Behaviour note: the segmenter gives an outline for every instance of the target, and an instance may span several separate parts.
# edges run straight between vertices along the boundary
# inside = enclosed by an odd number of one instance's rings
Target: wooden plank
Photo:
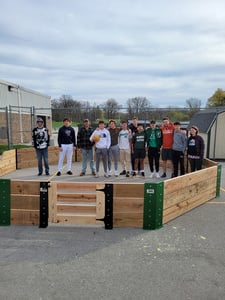
[[[11,149],[13,150],[8,150],[3,152],[2,156],[0,156],[0,162],[4,160],[12,159],[12,158],[16,160],[15,157],[15,149]]]
[[[113,226],[116,227],[128,227],[139,228],[143,228],[143,213],[128,213],[130,214],[122,213],[115,213],[113,216]]]
[[[96,183],[89,182],[91,183],[85,182],[58,182],[57,185],[57,189],[59,192],[60,193],[62,191],[75,191],[73,192],[80,191],[96,191]]]
[[[40,182],[36,181],[25,181],[15,180],[11,180],[11,194],[19,194],[26,195],[24,194],[33,195],[40,195]]]
[[[99,224],[103,223],[96,222],[96,214],[69,214],[63,213],[65,214],[59,213],[61,214],[57,214],[57,218],[56,222],[58,223],[67,224]]]
[[[104,191],[100,191],[105,188],[105,184],[101,183],[97,184],[96,185],[96,219],[104,219],[105,215],[105,195]]]
[[[183,191],[178,190],[171,193],[169,193],[165,192],[164,197],[164,209],[165,209],[174,205],[179,202],[187,200],[196,196],[196,194],[201,193],[206,190],[211,190],[215,188],[216,184],[216,178],[209,178],[209,179],[196,183],[191,186],[184,187],[182,190]]]
[[[39,210],[40,204],[40,199],[39,195],[24,195],[18,194],[20,195],[11,194],[11,209],[20,209],[35,210]]]
[[[16,170],[16,160],[15,149],[12,150],[4,151],[2,155],[1,157],[0,155],[0,176],[2,176]]]
[[[93,194],[93,192],[87,193],[82,192],[80,193],[61,193],[57,194],[57,201],[60,202],[92,202],[96,202],[96,193]]]
[[[128,212],[126,213],[134,212],[143,213],[144,205],[144,198],[139,198],[129,197],[131,198],[116,197],[115,199],[114,197],[113,207],[113,211],[114,213],[121,212]]]
[[[18,225],[39,225],[39,210],[22,210],[12,209],[11,212],[11,224]]]
[[[210,160],[206,158],[203,160],[203,165],[207,168],[214,166],[217,166],[219,164],[217,162]]]
[[[217,166],[215,166],[209,168],[191,173],[185,175],[170,179],[164,181],[164,193],[167,194],[176,191],[180,191],[184,188],[188,186],[190,186],[201,181],[206,180],[209,178],[216,177],[217,175]]]
[[[57,205],[56,207],[57,201],[57,183],[55,182],[51,182],[50,186],[48,190],[49,202],[49,222],[52,223],[56,223],[57,221],[56,215],[57,213]]]
[[[118,197],[123,197],[127,198],[131,197],[140,198],[144,198],[144,184],[142,183],[124,183],[126,184],[118,183],[114,183],[113,186],[113,193],[115,198]]]
[[[164,210],[163,213],[163,223],[167,223],[168,221],[172,220],[181,215],[204,203],[214,198],[215,193],[215,189],[210,191],[205,191],[200,194],[197,194],[196,197],[192,198],[192,199],[181,202],[175,205],[174,206]]]
[[[209,199],[204,201],[206,201],[215,197],[215,186],[214,188],[208,187],[208,188],[201,192],[202,193],[197,193],[193,196],[185,200],[183,199],[179,202],[175,204],[174,205],[167,208],[164,208],[164,214],[169,213],[174,211],[174,207],[176,209],[178,207],[183,207],[185,204],[190,205],[195,202],[202,198],[207,199]]]
[[[96,204],[89,204],[85,205],[85,203],[83,203],[77,204],[79,203],[73,204],[59,204],[58,202],[57,207],[57,213],[85,213],[96,214]]]

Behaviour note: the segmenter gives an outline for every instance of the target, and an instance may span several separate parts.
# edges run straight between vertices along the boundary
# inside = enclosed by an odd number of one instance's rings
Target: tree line
[[[124,107],[118,103],[115,99],[111,98],[101,104],[95,104],[91,105],[88,101],[75,100],[71,95],[63,95],[58,99],[52,100],[52,117],[54,121],[61,121],[65,116],[70,117],[74,122],[81,123],[86,118],[90,119],[92,122],[96,122],[100,119],[128,120],[135,116],[142,120],[162,120],[163,116],[168,116],[173,121],[186,121],[190,120],[191,116],[202,108],[201,105],[201,100],[196,98],[186,99],[184,108],[178,108],[170,106],[166,108],[157,108],[152,106],[150,101],[145,97],[140,96],[128,99],[126,103],[126,107]],[[206,108],[222,106],[225,106],[225,91],[218,89],[216,91],[207,101]]]

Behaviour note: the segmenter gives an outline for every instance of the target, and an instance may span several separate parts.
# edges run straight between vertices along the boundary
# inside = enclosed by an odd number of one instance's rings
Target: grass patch
[[[0,145],[0,155],[2,155],[4,151],[10,150],[8,148],[8,145]],[[32,147],[33,146],[25,145],[14,145],[12,149],[28,148]]]
[[[56,130],[63,126],[65,124],[61,121],[52,121],[52,126],[53,130]],[[72,122],[69,124],[73,127],[77,127],[78,125],[78,123],[76,122]]]

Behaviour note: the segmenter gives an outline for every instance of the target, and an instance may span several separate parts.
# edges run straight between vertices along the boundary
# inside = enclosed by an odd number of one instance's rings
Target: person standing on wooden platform
[[[178,175],[178,169],[180,166],[180,175],[184,175],[185,173],[184,158],[184,154],[187,148],[187,136],[180,130],[181,126],[180,122],[175,122],[174,125],[175,130],[174,131],[173,141],[172,152],[172,158],[174,171],[173,172],[173,177],[177,177]]]
[[[59,154],[58,169],[57,176],[60,176],[62,172],[62,169],[65,156],[66,156],[67,162],[67,173],[68,175],[72,175],[72,160],[73,150],[76,149],[76,141],[75,132],[74,128],[70,125],[70,119],[66,117],[63,120],[64,125],[59,129],[58,136],[58,141],[59,149],[60,153]]]
[[[32,143],[36,151],[37,158],[38,162],[38,176],[41,176],[43,173],[43,171],[42,158],[44,162],[45,172],[46,175],[49,175],[48,153],[48,148],[50,139],[48,130],[44,125],[44,120],[41,118],[37,118],[37,127],[34,128],[32,132]]]
[[[193,172],[197,170],[201,170],[202,168],[203,159],[204,155],[204,147],[205,147],[203,138],[199,135],[198,134],[199,130],[198,127],[193,125],[190,130],[190,136],[188,139],[188,148],[187,152],[188,158],[190,164],[191,170],[191,172]]]
[[[80,174],[80,176],[84,176],[86,174],[87,164],[87,160],[89,159],[90,164],[90,168],[92,172],[92,175],[96,176],[96,173],[94,161],[94,157],[93,150],[94,142],[92,142],[91,143],[90,138],[94,130],[90,125],[90,121],[87,119],[85,119],[83,123],[83,126],[78,130],[77,141],[77,145],[78,151],[80,151],[82,155],[82,170]]]

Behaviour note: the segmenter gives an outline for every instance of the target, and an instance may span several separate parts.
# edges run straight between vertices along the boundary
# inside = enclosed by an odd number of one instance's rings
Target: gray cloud
[[[225,22],[224,18],[225,2],[217,0],[213,1],[193,0],[183,2],[176,0],[167,1],[161,0],[156,2],[145,0],[134,1],[130,0],[119,1],[91,0],[77,1],[68,0],[64,2],[49,0],[43,1],[14,0],[1,3],[0,20],[0,62],[1,78],[47,94],[57,98],[63,94],[71,94],[74,98],[97,103],[113,97],[124,105],[128,98],[138,96],[145,96],[149,98],[153,105],[185,105],[185,100],[192,97],[200,98],[203,103],[211,96],[218,87],[224,88],[225,45]]]

